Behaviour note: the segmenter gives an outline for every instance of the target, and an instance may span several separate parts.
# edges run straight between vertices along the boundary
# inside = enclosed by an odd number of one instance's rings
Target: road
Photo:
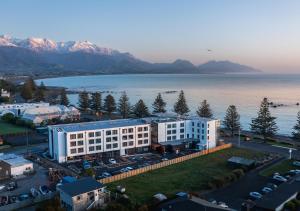
[[[31,153],[40,153],[45,151],[48,147],[48,143],[42,143],[40,144],[30,145],[29,144],[28,149],[27,146],[20,146],[12,147],[5,149],[1,150],[1,153],[13,153],[19,155],[23,155],[27,153],[27,150]]]

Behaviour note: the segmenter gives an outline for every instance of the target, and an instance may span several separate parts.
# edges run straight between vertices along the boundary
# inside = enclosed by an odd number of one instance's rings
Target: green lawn
[[[272,175],[273,175],[273,173],[277,172],[281,174],[285,173],[290,170],[292,169],[296,169],[296,167],[292,165],[293,160],[284,160],[280,162],[275,164],[276,165],[273,165],[266,169],[260,172],[261,175],[264,176],[268,177]]]
[[[10,124],[0,121],[0,135],[13,134],[26,132],[26,128],[24,127],[19,126],[11,124]]]
[[[117,185],[122,185],[126,187],[126,193],[134,202],[143,203],[149,200],[154,194],[159,192],[171,196],[177,192],[182,191],[199,191],[204,189],[209,181],[211,181],[212,177],[226,174],[231,172],[233,170],[227,166],[227,159],[233,156],[242,156],[248,158],[253,158],[262,156],[264,154],[243,149],[232,148],[224,150],[204,156],[203,156],[187,161],[149,172],[109,184],[110,190],[114,190]]]

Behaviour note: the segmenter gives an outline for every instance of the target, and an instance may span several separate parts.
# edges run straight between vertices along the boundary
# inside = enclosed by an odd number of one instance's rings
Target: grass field
[[[177,192],[182,191],[199,191],[204,189],[209,181],[215,176],[223,175],[231,172],[232,170],[227,164],[227,159],[233,156],[242,156],[248,158],[253,158],[262,156],[264,154],[247,150],[234,148],[231,148],[200,157],[191,160],[176,164],[150,172],[129,178],[109,184],[108,187],[113,191],[117,185],[122,185],[126,187],[126,193],[134,202],[143,203],[149,200],[155,193],[162,193],[171,196]]]
[[[24,127],[18,126],[11,124],[10,124],[0,121],[0,135],[13,134],[21,133],[26,132],[26,128]]]
[[[273,173],[277,172],[281,174],[285,173],[290,170],[292,169],[296,169],[296,167],[292,165],[293,160],[284,160],[280,162],[274,165],[273,165],[266,169],[260,172],[261,175],[264,176],[268,177],[272,175],[273,175]]]

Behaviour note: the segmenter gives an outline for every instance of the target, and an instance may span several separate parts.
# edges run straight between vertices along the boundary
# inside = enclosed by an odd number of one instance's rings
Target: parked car
[[[252,199],[258,199],[262,198],[262,194],[261,194],[258,192],[250,192],[249,195]]]
[[[265,194],[273,191],[274,190],[268,187],[264,187],[262,190],[263,193]]]
[[[222,207],[223,208],[229,208],[227,204],[223,202],[218,202],[218,206]]]
[[[91,168],[91,165],[88,161],[84,160],[83,163],[83,167],[85,170]]]
[[[125,168],[129,171],[133,170],[133,168],[129,166]]]
[[[14,190],[18,187],[16,182],[10,182],[6,187],[7,191],[13,191]]]
[[[269,183],[265,186],[272,189],[273,190],[274,190],[279,187],[277,185],[272,183]]]
[[[300,170],[296,169],[292,170],[291,169],[288,173],[292,174],[290,175],[295,175],[300,174]]]
[[[5,185],[0,185],[0,191],[4,190],[6,187]]]
[[[33,188],[31,188],[30,191],[32,196],[35,197],[39,196],[40,194],[37,189]]]
[[[114,164],[118,163],[117,162],[115,159],[111,158],[107,161],[109,161],[109,163]]]
[[[112,175],[111,174],[107,172],[103,172],[102,175],[103,178],[111,177]]]
[[[20,201],[25,201],[23,200],[29,199],[30,195],[29,197],[29,194],[20,194],[18,198],[19,198]]]
[[[49,188],[45,185],[39,187],[39,191],[40,191],[42,195],[45,195],[49,193],[50,192]]]
[[[120,171],[120,173],[128,172],[129,170],[126,168],[122,168]]]
[[[295,161],[294,160],[293,165],[296,166],[300,167],[300,161]]]
[[[274,174],[273,179],[281,182],[287,182],[287,179],[284,177],[279,175],[275,175]]]
[[[170,159],[166,158],[162,158],[161,161],[168,161]]]

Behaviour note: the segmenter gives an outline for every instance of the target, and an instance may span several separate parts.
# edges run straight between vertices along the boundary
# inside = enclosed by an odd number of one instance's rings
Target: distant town
[[[269,108],[277,106],[266,98],[262,99],[257,115],[251,121],[251,130],[247,131],[241,128],[239,111],[235,105],[229,105],[224,119],[216,119],[208,101],[202,100],[195,115],[191,115],[184,91],[177,92],[178,98],[171,111],[166,109],[167,103],[159,93],[149,108],[141,98],[132,106],[125,91],[117,101],[112,93],[92,92],[80,91],[78,97],[78,104],[72,106],[68,98],[68,90],[61,87],[48,87],[44,83],[38,84],[30,77],[25,77],[22,81],[4,77],[0,81],[0,141],[1,145],[0,164],[0,210],[16,210],[20,209],[43,210],[206,210],[299,210],[300,170],[300,112],[291,136],[284,136],[277,133],[278,128]]]

